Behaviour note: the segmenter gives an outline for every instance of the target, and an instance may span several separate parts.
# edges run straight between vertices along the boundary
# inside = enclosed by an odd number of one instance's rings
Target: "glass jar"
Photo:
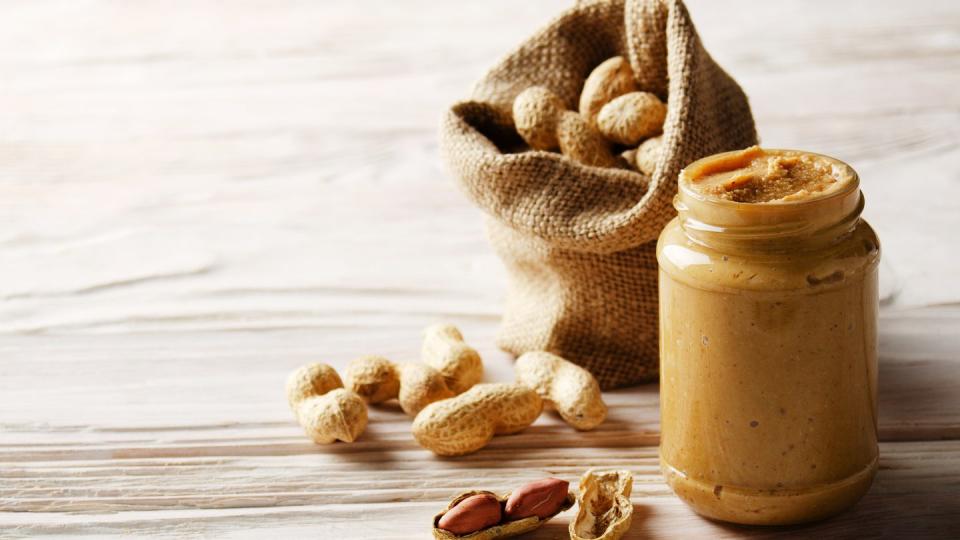
[[[731,153],[706,157],[681,171],[675,205],[679,214],[660,234],[657,252],[660,269],[661,467],[670,488],[698,513],[711,518],[743,524],[789,524],[821,519],[853,505],[869,488],[878,466],[877,423],[877,339],[879,242],[873,230],[860,216],[864,203],[855,171],[836,159],[806,153],[847,169],[850,182],[829,195],[790,202],[740,203],[705,195],[692,188],[688,172],[710,160],[726,159]]]

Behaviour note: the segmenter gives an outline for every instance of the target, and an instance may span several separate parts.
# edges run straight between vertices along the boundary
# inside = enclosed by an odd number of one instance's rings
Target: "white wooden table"
[[[506,278],[484,238],[481,218],[439,167],[435,129],[442,108],[461,97],[486,67],[567,5],[562,1],[406,2],[124,2],[52,0],[0,5],[0,449],[0,537],[40,536],[426,538],[432,514],[463,488],[506,490],[526,479],[552,475],[574,480],[589,466],[629,467],[636,473],[636,519],[628,538],[821,536],[947,537],[960,526],[960,248],[960,4],[953,2],[688,1],[706,46],[749,94],[764,145],[815,150],[847,160],[861,173],[868,202],[866,213],[884,245],[886,302],[881,317],[881,471],[870,494],[848,514],[798,530],[743,528],[703,521],[670,494],[657,470],[657,387],[650,385],[608,394],[611,417],[596,433],[576,433],[548,414],[522,434],[501,438],[472,456],[442,460],[417,447],[409,433],[409,419],[395,408],[374,408],[367,432],[353,445],[315,446],[305,439],[286,407],[281,386],[289,370],[317,359],[341,367],[356,355],[378,353],[399,360],[416,358],[421,327],[440,319],[455,322],[484,355],[490,381],[512,379],[509,357],[492,346]],[[565,538],[569,513],[529,537]]]

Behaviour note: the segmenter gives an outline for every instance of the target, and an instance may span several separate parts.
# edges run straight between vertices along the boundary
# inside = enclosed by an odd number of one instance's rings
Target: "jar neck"
[[[864,206],[864,199],[859,188],[859,178],[854,173],[851,182],[840,191],[821,198],[785,203],[743,203],[708,197],[694,191],[681,178],[679,191],[674,200],[682,229],[691,241],[722,253],[741,254],[781,254],[822,249],[839,242],[855,229]]]

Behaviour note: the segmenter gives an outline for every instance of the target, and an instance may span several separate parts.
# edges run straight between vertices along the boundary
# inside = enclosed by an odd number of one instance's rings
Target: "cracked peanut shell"
[[[579,486],[579,508],[577,516],[569,525],[570,540],[618,540],[629,530],[631,524],[633,508],[630,498],[633,476],[631,472],[626,470],[610,471],[589,470],[582,477]]]

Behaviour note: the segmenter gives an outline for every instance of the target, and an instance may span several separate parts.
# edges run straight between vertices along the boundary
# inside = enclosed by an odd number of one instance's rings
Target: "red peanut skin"
[[[569,482],[555,478],[548,478],[528,483],[512,492],[505,505],[505,515],[507,519],[512,521],[534,516],[543,519],[553,516],[563,505],[567,497]]]
[[[443,515],[438,522],[438,527],[458,535],[463,535],[475,532],[497,524],[501,521],[501,508],[500,503],[494,496],[487,494],[479,494],[465,498]]]

